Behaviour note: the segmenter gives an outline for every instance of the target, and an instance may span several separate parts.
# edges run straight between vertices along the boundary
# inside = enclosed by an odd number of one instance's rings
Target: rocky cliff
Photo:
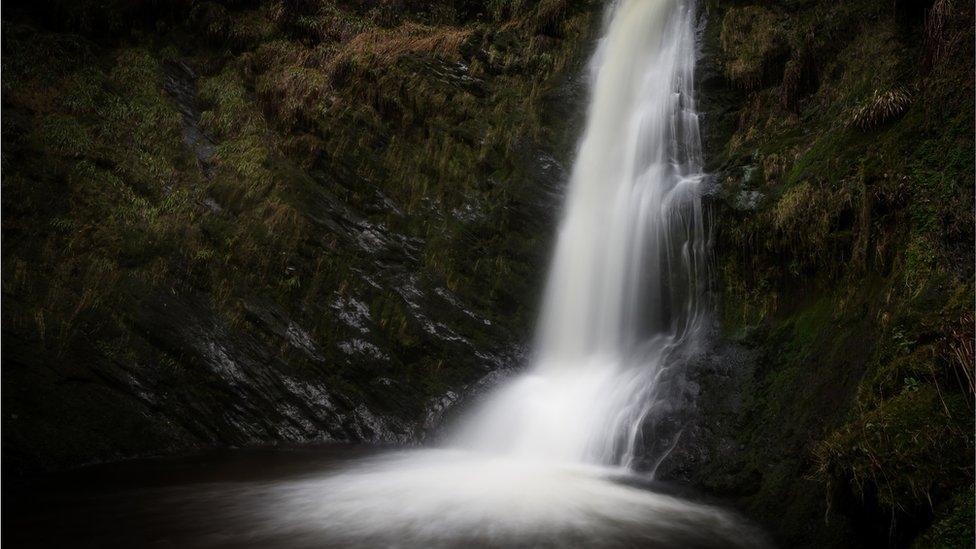
[[[701,101],[709,171],[714,177],[713,207],[720,334],[715,345],[688,373],[696,412],[684,427],[683,440],[659,472],[733,499],[789,547],[966,547],[973,540],[973,118],[973,8],[969,2],[855,1],[703,2]]]
[[[404,444],[421,440],[467,385],[500,368],[516,366],[529,334],[566,156],[570,154],[581,104],[576,81],[599,24],[592,5],[569,2],[443,2],[299,1],[251,2],[59,2],[9,6],[3,19],[3,423],[5,464],[14,471],[59,468],[95,461],[213,446],[322,441],[361,441]]]

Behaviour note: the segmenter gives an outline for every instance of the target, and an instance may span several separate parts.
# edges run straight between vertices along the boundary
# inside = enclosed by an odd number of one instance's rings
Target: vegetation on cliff
[[[885,539],[902,546],[930,528],[918,546],[957,547],[972,543],[974,339],[973,318],[973,9],[971,3],[940,0],[933,2],[786,2],[728,6],[712,1],[706,11],[715,18],[708,39],[726,83],[705,94],[714,118],[707,129],[722,207],[716,224],[725,331],[749,347],[762,350],[763,360],[750,394],[740,440],[753,447],[744,471],[759,471],[758,494],[750,497],[761,513],[779,513],[769,501],[801,501],[805,485],[822,486],[818,491],[836,517],[847,516],[866,539]],[[805,528],[789,522],[784,528],[796,536]],[[969,501],[969,524],[957,518]],[[800,522],[803,511],[788,514]]]
[[[423,422],[431,401],[507,363],[526,336],[535,301],[530,292],[543,269],[550,199],[544,182],[559,176],[556,157],[566,152],[574,106],[553,108],[552,95],[567,88],[593,32],[592,10],[583,2],[322,2],[287,2],[58,2],[51,6],[11,6],[3,22],[4,310],[5,438],[31,465],[61,466],[87,460],[206,444],[328,439],[407,440],[422,436],[409,422]],[[332,412],[316,410],[308,395],[327,392]]]

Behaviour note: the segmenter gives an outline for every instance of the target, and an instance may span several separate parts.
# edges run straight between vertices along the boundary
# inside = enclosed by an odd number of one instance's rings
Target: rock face
[[[19,5],[4,13],[4,58],[3,437],[5,464],[10,472],[27,473],[134,456],[187,451],[199,447],[335,441],[411,444],[428,436],[471,385],[500,368],[517,367],[528,339],[563,174],[583,100],[578,79],[596,27],[593,6],[580,2],[535,6],[444,3],[326,2],[198,2],[173,4],[57,2],[49,10]]]
[[[704,2],[700,85],[706,158],[717,185],[713,200],[719,329],[713,345],[685,369],[685,399],[670,431],[682,433],[676,446],[656,470],[659,478],[684,482],[729,499],[772,532],[785,547],[962,547],[972,543],[973,416],[972,355],[973,248],[972,5],[948,2],[862,2],[839,3]]]

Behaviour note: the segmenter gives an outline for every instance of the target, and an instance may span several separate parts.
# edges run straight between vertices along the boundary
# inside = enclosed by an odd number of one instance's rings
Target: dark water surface
[[[725,511],[688,502],[638,478],[610,470],[552,466],[438,450],[389,451],[349,445],[292,450],[234,450],[181,458],[140,460],[90,467],[33,481],[6,481],[3,488],[3,547],[185,547],[198,548],[429,547],[630,547],[699,548],[757,547],[766,545],[762,535]]]

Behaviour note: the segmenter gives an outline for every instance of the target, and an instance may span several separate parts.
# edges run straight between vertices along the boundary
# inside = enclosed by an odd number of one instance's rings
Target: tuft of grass
[[[966,31],[953,24],[955,19],[959,19],[960,9],[955,0],[936,0],[929,9],[926,15],[924,31],[924,51],[922,63],[923,71],[928,72],[949,58],[953,50],[957,49],[961,41],[968,40]],[[972,7],[963,7],[964,10]]]
[[[976,393],[976,349],[974,343],[976,339],[976,324],[972,312],[967,312],[957,320],[945,323],[942,328],[945,340],[943,355],[944,360],[949,364],[953,377],[962,393],[972,398]]]
[[[910,106],[913,98],[911,91],[907,88],[897,88],[885,91],[875,91],[869,99],[859,106],[849,115],[848,124],[859,128],[863,130],[874,129],[892,120],[905,113]]]

